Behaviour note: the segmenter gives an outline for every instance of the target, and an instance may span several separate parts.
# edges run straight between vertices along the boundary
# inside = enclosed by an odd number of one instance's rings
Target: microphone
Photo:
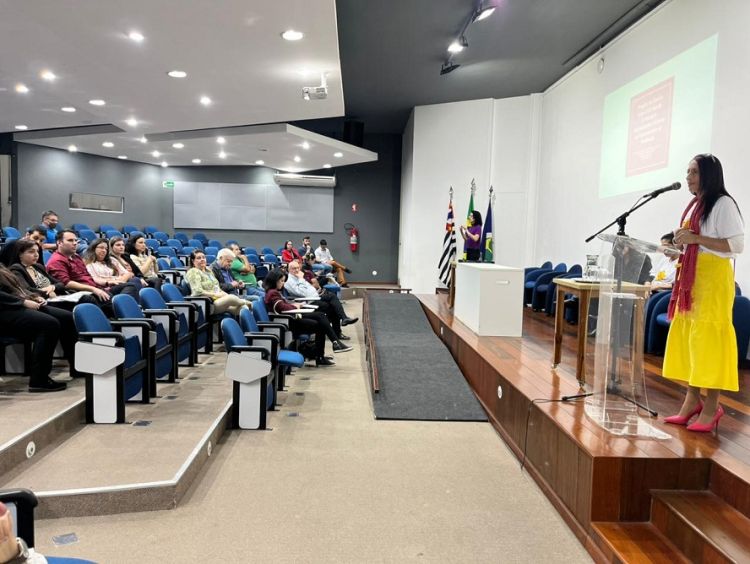
[[[566,401],[588,397],[594,394],[592,393],[582,393],[584,394],[571,395],[562,397],[561,400],[565,402]]]
[[[681,188],[681,182],[676,182],[668,186],[655,190],[648,194],[649,197],[654,198],[663,193],[669,191],[677,190]]]

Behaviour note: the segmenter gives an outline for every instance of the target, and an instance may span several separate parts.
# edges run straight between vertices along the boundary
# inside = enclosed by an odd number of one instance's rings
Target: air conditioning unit
[[[336,186],[336,176],[330,176],[310,175],[291,173],[274,173],[274,179],[275,183],[280,186],[296,186],[319,187],[327,187],[332,188]]]

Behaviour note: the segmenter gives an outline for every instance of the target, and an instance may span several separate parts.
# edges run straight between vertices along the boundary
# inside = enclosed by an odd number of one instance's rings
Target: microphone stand
[[[658,413],[633,399],[622,394],[619,389],[617,382],[616,366],[619,353],[621,334],[621,328],[618,322],[614,328],[613,345],[611,348],[612,360],[609,381],[607,388],[607,392],[615,395],[656,417]],[[588,237],[585,241],[587,243],[615,224],[619,225],[617,235],[627,237],[625,230],[627,219],[632,212],[640,208],[660,195],[660,193],[652,193],[639,199],[632,207],[595,233]],[[623,260],[616,256],[615,272],[618,272],[618,265],[620,274],[616,278],[617,285],[616,286],[617,293],[620,293],[622,289],[622,264],[617,265]]]

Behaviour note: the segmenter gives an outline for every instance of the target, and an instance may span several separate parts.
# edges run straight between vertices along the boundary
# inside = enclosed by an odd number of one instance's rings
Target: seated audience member
[[[64,284],[52,276],[46,269],[44,265],[37,262],[39,250],[37,245],[32,240],[21,240],[15,242],[10,260],[10,269],[18,279],[23,289],[37,294],[46,299],[56,298],[74,293],[69,291]],[[91,294],[87,293],[78,297],[77,301],[56,301],[49,304],[55,307],[72,310],[76,303],[96,303],[97,301]]]
[[[217,280],[221,289],[229,294],[242,295],[245,291],[245,283],[234,278],[231,267],[236,255],[228,248],[223,248],[218,251],[216,261],[210,266],[214,276]],[[248,297],[252,300],[260,299],[258,295],[254,293]]]
[[[57,246],[58,224],[59,222],[57,213],[51,210],[49,210],[43,213],[41,223],[44,227],[46,231],[45,234],[46,238],[43,244],[43,249],[52,251],[56,250]]]
[[[157,257],[149,253],[145,237],[141,235],[129,238],[125,246],[124,258],[132,263],[141,272],[143,277],[147,282],[149,286],[160,289],[162,281],[158,269],[158,261]]]
[[[656,260],[652,268],[650,273],[653,278],[651,285],[653,290],[670,289],[675,280],[678,255],[671,255],[666,252]],[[673,241],[675,235],[671,232],[661,236],[661,245],[665,247],[675,249]]]
[[[58,308],[48,307],[44,298],[38,294],[24,290],[15,275],[5,265],[0,265],[0,336],[9,337],[32,342],[31,373],[29,383],[29,392],[48,392],[64,390],[68,385],[52,380],[49,376],[51,370],[53,356],[59,338],[72,367],[75,342],[77,338],[72,313]]]
[[[316,262],[314,250],[311,244],[311,237],[308,235],[303,238],[302,246],[300,249],[300,253],[306,262],[308,256],[312,256],[313,261],[312,269],[317,273],[323,273],[327,274],[333,272],[333,267],[327,264]]]
[[[311,245],[311,236],[307,235],[303,237],[302,246],[299,250],[301,256],[305,257],[304,256],[315,252]]]
[[[282,262],[288,265],[291,262],[295,260],[301,260],[298,250],[294,248],[292,240],[285,242],[284,250],[283,248],[282,253]]]
[[[279,314],[291,314],[290,327],[295,337],[304,334],[315,334],[316,354],[316,365],[334,365],[324,354],[326,336],[331,340],[334,352],[347,352],[353,349],[339,339],[325,314],[316,311],[294,315],[296,311],[302,308],[301,304],[292,303],[286,300],[280,292],[285,283],[286,275],[282,270],[278,269],[270,272],[262,282],[266,291],[265,304],[269,312]]]
[[[126,245],[124,238],[116,236],[111,238],[109,242],[111,254],[114,260],[119,262],[126,270],[134,275],[134,279],[140,281],[143,286],[150,286],[160,291],[162,281],[158,274],[157,258],[144,252],[146,248],[144,236],[131,237]],[[134,257],[142,258],[143,267],[134,261]],[[143,249],[143,254],[139,255],[131,251],[138,251],[139,247]]]
[[[331,272],[325,272],[321,270],[317,270],[315,267],[320,265],[316,261],[314,254],[307,254],[304,258],[302,269],[306,280],[315,286],[323,286],[324,288],[337,294],[340,290],[340,286]]]
[[[345,266],[334,260],[327,246],[327,242],[325,239],[321,239],[319,247],[315,251],[315,255],[316,261],[322,264],[331,266],[333,269],[336,275],[338,283],[343,287],[348,287],[344,273],[351,273],[351,270]]]
[[[103,308],[106,314],[111,317],[112,313],[111,304],[107,303],[111,300],[109,288],[100,287],[90,275],[85,263],[76,253],[78,238],[73,230],[61,230],[57,236],[57,249],[50,258],[46,266],[48,272],[55,278],[64,284],[66,289],[73,291],[89,291],[95,297],[97,305]]]
[[[38,245],[39,249],[39,255],[38,262],[43,265],[43,257],[44,245],[46,242],[46,230],[43,226],[39,225],[35,225],[28,228],[24,239],[33,241]]]
[[[204,252],[196,249],[190,256],[192,267],[187,272],[185,277],[190,287],[192,296],[205,296],[212,300],[215,314],[228,312],[237,316],[243,307],[251,308],[251,301],[242,299],[238,295],[228,293],[221,289],[220,284],[210,268],[206,264],[206,256]]]
[[[314,278],[316,286],[307,281],[300,265],[296,260],[289,264],[289,274],[284,287],[290,296],[296,298],[319,298],[314,303],[319,306],[319,311],[326,314],[339,339],[346,340],[349,339],[341,333],[341,327],[355,323],[359,319],[348,317],[338,297],[333,293],[320,287]]]
[[[143,285],[132,272],[128,272],[120,263],[111,257],[108,240],[102,238],[98,238],[91,242],[83,255],[83,260],[90,276],[96,285],[107,290],[111,296],[122,293],[131,295],[135,300],[139,302],[139,292]]]
[[[28,548],[25,541],[20,538],[13,535],[14,525],[12,514],[4,503],[0,502],[0,563],[7,564],[47,564],[48,560],[33,548]]]
[[[238,244],[234,243],[228,246],[234,255],[234,258],[230,266],[232,277],[237,281],[244,283],[244,289],[247,295],[252,296],[257,296],[261,299],[265,297],[265,292],[258,284],[255,274],[255,265],[249,262]]]

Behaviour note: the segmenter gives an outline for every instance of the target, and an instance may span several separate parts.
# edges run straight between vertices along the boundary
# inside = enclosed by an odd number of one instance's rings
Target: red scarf
[[[695,279],[699,244],[688,244],[683,254],[679,257],[676,278],[668,308],[668,319],[672,320],[676,311],[685,312],[690,311],[692,304],[692,290]],[[693,233],[700,234],[700,223],[704,208],[703,200],[696,196],[691,201],[683,212],[680,224],[682,228],[688,227]],[[689,221],[686,225],[685,218],[690,213]]]

